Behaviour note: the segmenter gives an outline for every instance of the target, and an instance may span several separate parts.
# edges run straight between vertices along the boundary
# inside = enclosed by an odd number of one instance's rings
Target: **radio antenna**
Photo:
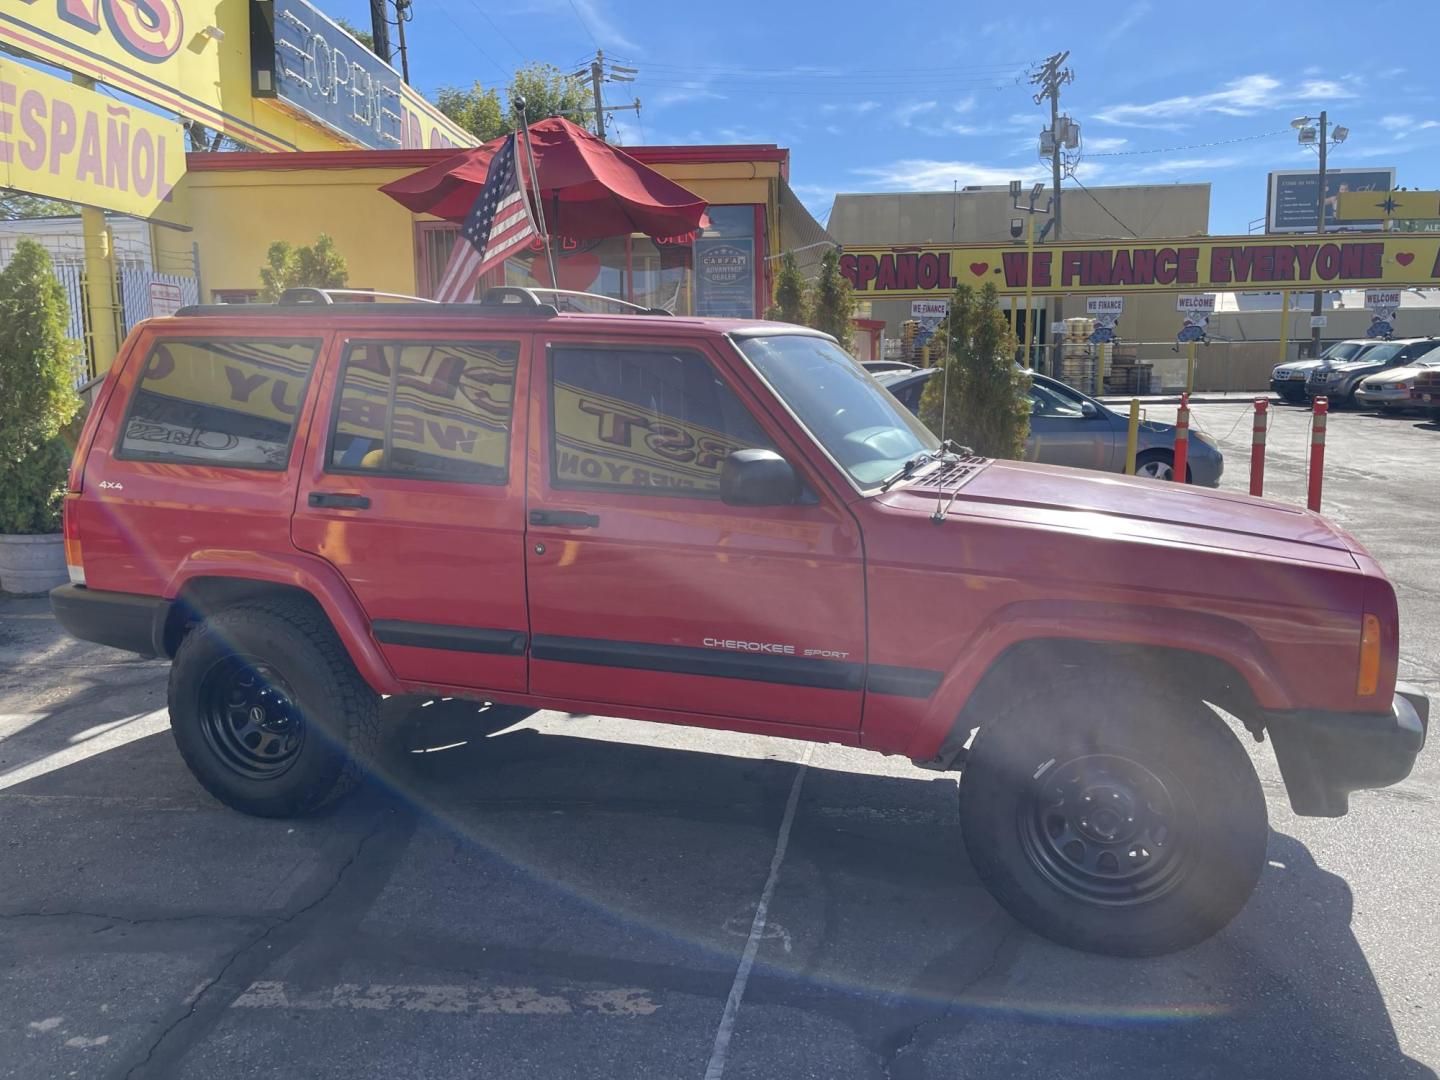
[[[948,379],[952,364],[948,362],[953,345],[953,317],[955,304],[953,297],[945,318],[946,336],[945,351],[940,360],[942,367],[942,403],[940,433],[940,451],[942,462],[948,446],[946,434],[947,426],[948,396]],[[943,484],[937,484],[937,504],[935,513],[932,518],[938,525],[943,519],[941,510],[943,491]]]

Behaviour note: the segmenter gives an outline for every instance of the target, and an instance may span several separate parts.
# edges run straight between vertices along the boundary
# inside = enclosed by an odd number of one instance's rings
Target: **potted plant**
[[[0,592],[39,593],[65,581],[66,574],[60,514],[70,454],[63,432],[79,410],[80,401],[74,389],[74,372],[80,344],[67,338],[68,310],[65,291],[54,276],[49,255],[39,243],[22,238],[9,265],[0,272]]]

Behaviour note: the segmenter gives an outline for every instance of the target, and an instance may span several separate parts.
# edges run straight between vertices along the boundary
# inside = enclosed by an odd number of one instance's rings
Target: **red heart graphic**
[[[974,275],[979,276],[983,275],[989,268],[988,263],[984,262],[978,262],[969,264],[969,268]]]
[[[1403,266],[1407,266],[1414,260],[1414,254],[1410,252],[1400,252],[1395,255],[1396,262]]]

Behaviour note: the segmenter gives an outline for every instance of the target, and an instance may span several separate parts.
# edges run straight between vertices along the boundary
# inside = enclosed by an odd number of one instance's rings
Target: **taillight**
[[[72,492],[66,495],[63,507],[63,534],[65,558],[70,582],[76,585],[86,585],[78,521],[78,501],[80,497],[78,493]]]
[[[1381,654],[1381,631],[1379,618],[1372,614],[1364,614],[1362,621],[1362,630],[1359,665],[1356,688],[1357,696],[1370,696],[1375,694],[1378,688]]]

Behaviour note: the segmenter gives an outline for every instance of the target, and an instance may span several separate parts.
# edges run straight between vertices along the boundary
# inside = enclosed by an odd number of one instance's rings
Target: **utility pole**
[[[374,50],[375,54],[382,60],[388,63],[391,58],[388,11],[388,0],[370,0],[370,9]]]
[[[631,105],[606,106],[603,101],[602,86],[604,82],[630,83],[635,81],[638,69],[605,62],[603,50],[597,49],[594,60],[588,66],[571,74],[569,78],[577,80],[589,77],[593,91],[596,133],[602,140],[607,138],[606,113],[634,110],[638,113],[641,106],[637,97]]]
[[[411,7],[411,0],[394,0],[396,15],[396,25],[398,37],[398,48],[401,64],[402,79],[407,85],[410,81],[410,75],[408,63],[408,50],[406,41],[405,26],[413,15]]]
[[[596,132],[600,139],[605,140],[606,136],[605,111],[603,101],[601,86],[604,75],[604,63],[603,50],[597,49],[596,56],[590,66],[591,79],[593,88]]]
[[[1053,226],[1054,240],[1060,241],[1062,225],[1061,196],[1062,150],[1065,144],[1064,132],[1060,130],[1059,100],[1060,86],[1073,81],[1073,71],[1060,68],[1070,54],[1068,50],[1049,56],[1040,70],[1031,74],[1030,84],[1044,87],[1032,97],[1037,105],[1048,98],[1050,104],[1051,124],[1050,128],[1052,179],[1054,198]]]
[[[1327,131],[1328,118],[1326,111],[1322,110],[1319,115],[1319,142],[1318,146],[1319,164],[1317,198],[1317,232],[1323,237],[1326,231],[1325,209],[1326,205]],[[1321,328],[1317,321],[1322,313],[1322,291],[1317,289],[1313,294],[1310,357],[1317,360],[1320,355]]]

